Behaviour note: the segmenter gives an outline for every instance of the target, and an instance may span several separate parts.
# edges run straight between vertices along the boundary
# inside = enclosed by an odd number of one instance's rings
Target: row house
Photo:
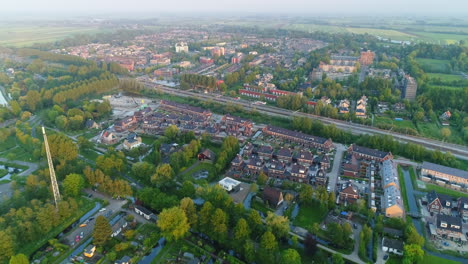
[[[239,117],[226,114],[228,115],[224,115],[221,121],[224,126],[227,133],[230,134],[249,136],[251,136],[252,132],[253,124],[250,120],[243,119]]]
[[[400,185],[397,172],[395,165],[392,160],[385,160],[382,164],[381,168],[382,186],[384,193],[381,200],[382,211],[384,212],[386,217],[394,218],[392,217],[400,218],[404,218],[405,214],[402,195],[400,189]]]
[[[328,178],[325,173],[324,170],[320,169],[319,169],[316,174],[315,177],[315,184],[318,186],[326,187],[328,182]]]
[[[302,150],[296,154],[295,157],[297,163],[302,165],[308,167],[312,166],[313,162],[313,155],[310,151],[306,151]]]
[[[462,188],[466,188],[468,185],[468,171],[458,169],[444,166],[428,162],[423,162],[421,170],[421,177],[423,181],[430,181],[432,180],[439,184],[450,184],[454,188],[458,189]]]
[[[247,163],[247,168],[250,174],[254,174],[255,175],[261,172],[264,166],[264,162],[260,159],[255,157],[250,159],[248,165]]]
[[[128,130],[133,129],[137,126],[138,122],[135,116],[131,116],[115,122],[114,125],[114,127],[115,131],[120,132],[122,132]]]
[[[322,149],[328,151],[333,148],[333,144],[331,139],[327,139],[319,137],[308,135],[303,133],[290,130],[282,128],[271,126],[267,126],[262,130],[265,134],[273,136],[278,137],[294,142],[302,144],[309,147],[321,148]]]
[[[267,167],[267,174],[269,177],[278,178],[284,178],[286,172],[286,168],[284,164],[282,162],[275,160],[273,160]]]
[[[244,168],[244,161],[241,155],[237,154],[235,158],[231,161],[231,168],[234,170],[238,171],[242,171]]]
[[[291,168],[290,175],[291,173],[291,180],[298,182],[307,182],[308,176],[308,168],[302,165],[298,164],[293,164]]]
[[[393,156],[391,152],[386,152],[378,150],[367,148],[353,144],[348,148],[348,153],[355,155],[358,159],[374,160],[378,162],[382,162],[389,159],[393,159]]]
[[[263,98],[266,100],[275,102],[277,100],[277,96],[275,95],[268,94],[251,91],[246,90],[242,89],[240,90],[239,91],[240,96],[241,95],[250,97],[259,99]]]
[[[436,231],[437,235],[443,238],[446,238],[455,241],[462,241],[466,242],[466,239],[464,233],[463,235],[462,226],[462,222],[461,218],[447,215],[437,215],[436,225]]]
[[[276,154],[276,158],[280,161],[284,163],[288,164],[292,162],[292,153],[290,149],[288,148],[282,148],[278,150]]]
[[[207,119],[211,117],[212,113],[208,110],[198,107],[196,107],[188,105],[165,100],[161,100],[160,107],[163,109],[185,113],[194,115],[206,118]]]
[[[134,112],[134,116],[138,122],[139,122],[143,121],[145,117],[151,114],[152,110],[152,108],[150,107],[146,107],[138,111]]]
[[[258,156],[262,159],[272,159],[273,153],[273,148],[271,146],[263,145],[259,147],[258,146],[257,152]]]

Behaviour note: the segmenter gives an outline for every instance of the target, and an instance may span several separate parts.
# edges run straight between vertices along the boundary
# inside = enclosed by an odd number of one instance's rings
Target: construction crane
[[[44,143],[47,156],[48,163],[51,181],[52,188],[53,192],[56,209],[58,209],[58,204],[61,199],[61,198],[56,177],[51,155],[48,142],[47,137],[45,130],[45,129],[42,125],[42,130],[44,139]]]

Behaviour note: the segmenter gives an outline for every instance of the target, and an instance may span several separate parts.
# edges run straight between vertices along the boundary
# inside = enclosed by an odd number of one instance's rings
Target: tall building
[[[412,77],[408,75],[406,75],[404,80],[403,82],[402,97],[411,101],[416,99],[417,88],[417,84],[416,80]]]
[[[189,50],[188,47],[187,43],[184,42],[180,42],[175,44],[175,49],[176,53],[180,53],[183,52],[188,53]]]

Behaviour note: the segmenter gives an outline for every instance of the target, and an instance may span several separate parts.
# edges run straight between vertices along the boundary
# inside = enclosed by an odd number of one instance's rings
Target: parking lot
[[[240,190],[236,192],[233,192],[229,194],[233,199],[235,203],[243,203],[243,202],[249,193],[250,191],[250,184],[245,183],[241,183],[240,188]]]

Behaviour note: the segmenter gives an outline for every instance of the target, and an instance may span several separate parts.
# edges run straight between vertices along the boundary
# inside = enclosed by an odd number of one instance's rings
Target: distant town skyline
[[[88,14],[107,14],[118,13],[129,16],[133,13],[183,13],[194,14],[223,12],[224,13],[250,14],[271,13],[312,14],[385,14],[389,15],[410,14],[444,15],[455,14],[468,14],[468,1],[462,0],[449,0],[445,1],[433,0],[394,0],[390,1],[384,0],[308,0],[238,0],[234,1],[224,0],[196,0],[161,1],[137,0],[130,1],[122,0],[79,0],[75,1],[61,0],[16,0],[3,2],[0,13],[13,15],[17,14],[42,15],[55,13],[83,15]]]

